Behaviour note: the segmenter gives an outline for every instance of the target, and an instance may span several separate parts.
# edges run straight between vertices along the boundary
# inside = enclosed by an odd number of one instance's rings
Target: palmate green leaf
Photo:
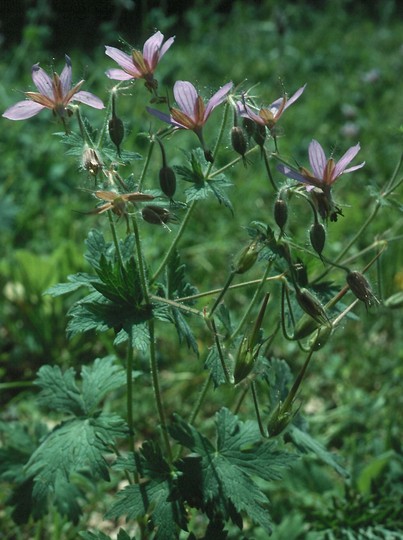
[[[118,415],[101,413],[96,416],[75,418],[62,423],[51,432],[32,455],[26,466],[26,475],[34,477],[33,498],[40,505],[44,504],[51,495],[67,504],[64,486],[70,482],[70,478],[73,473],[88,472],[95,478],[109,479],[108,465],[104,456],[111,448],[119,437],[126,437],[128,432],[126,424]]]
[[[50,287],[42,294],[47,295],[54,297],[59,296],[73,292],[83,286],[92,288],[91,282],[94,280],[94,276],[90,274],[84,273],[78,273],[71,275],[67,276],[68,283],[60,283]]]
[[[222,384],[227,383],[226,378],[222,364],[216,345],[214,345],[210,350],[205,361],[205,368],[209,370],[211,374],[213,381],[214,387],[216,388]]]
[[[172,475],[170,467],[163,457],[160,448],[150,443],[145,443],[137,456],[137,462],[133,459],[129,470],[136,470],[143,480],[138,484],[129,486],[117,494],[118,502],[106,513],[106,518],[117,518],[124,515],[129,519],[135,519],[150,513],[152,527],[156,529],[154,540],[173,540],[178,537],[179,527],[186,531],[186,514],[183,505],[176,496],[176,482]]]
[[[92,365],[83,366],[81,370],[82,386],[82,395],[85,406],[86,413],[89,414],[93,413],[95,409],[107,395],[114,390],[123,387],[126,383],[126,372],[122,367],[116,364],[113,356],[101,358],[97,358]]]
[[[167,289],[169,292],[169,297],[173,299],[183,297],[191,296],[198,293],[198,289],[188,282],[185,271],[186,266],[180,262],[180,258],[179,254],[176,250],[172,255],[167,266]],[[184,339],[188,347],[198,354],[198,347],[196,339],[191,329],[186,320],[186,315],[180,309],[172,308],[170,310],[171,315],[170,319],[175,325],[178,335],[181,344]],[[194,302],[184,302],[184,304],[191,304]]]
[[[39,404],[54,410],[78,416],[85,414],[85,405],[83,399],[75,381],[75,371],[71,367],[63,373],[59,366],[53,366],[45,365],[40,368],[37,374],[37,378],[34,383],[42,389],[38,397]]]
[[[215,446],[194,428],[179,417],[175,417],[175,422],[170,430],[171,435],[182,445],[191,450],[192,454],[185,459],[182,468],[183,475],[180,479],[180,487],[184,488],[181,494],[196,502],[212,519],[220,512],[225,520],[232,519],[238,526],[242,526],[241,512],[260,525],[269,533],[271,529],[271,520],[268,510],[269,501],[252,478],[256,477],[266,480],[271,480],[279,477],[281,469],[290,466],[296,457],[278,450],[274,442],[262,441],[256,423],[251,421],[243,423],[227,409],[223,408],[216,415],[217,442]],[[190,492],[186,494],[186,487],[191,486]]]
[[[89,531],[83,531],[79,533],[80,537],[84,540],[112,540],[111,537],[100,531],[93,532]],[[117,540],[136,540],[136,536],[130,537],[129,535],[124,529],[120,529],[117,536]]]
[[[87,250],[84,256],[91,266],[95,269],[99,268],[99,261],[102,255],[106,257],[113,251],[112,244],[106,242],[102,233],[96,229],[91,229],[89,233],[85,242]]]

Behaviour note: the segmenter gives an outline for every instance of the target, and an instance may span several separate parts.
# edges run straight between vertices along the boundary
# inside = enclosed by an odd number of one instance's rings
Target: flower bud
[[[91,175],[96,176],[101,169],[102,171],[102,161],[95,149],[85,146],[82,156],[81,160],[81,164],[82,168],[88,171]]]
[[[231,141],[233,149],[244,158],[247,148],[247,143],[244,132],[242,128],[238,126],[234,126],[231,131]]]
[[[283,402],[279,402],[271,414],[268,422],[267,429],[269,437],[273,437],[278,435],[283,432],[293,419],[294,414],[290,406],[290,410],[285,410]]]
[[[248,376],[252,369],[255,361],[255,356],[253,352],[250,348],[249,337],[244,337],[241,342],[238,350],[235,362],[234,373],[234,383],[237,384],[243,380]]]
[[[266,128],[264,125],[256,124],[255,129],[255,130],[252,136],[256,143],[256,144],[262,148],[265,142],[266,136]]]
[[[160,225],[164,225],[171,221],[172,221],[173,217],[169,210],[165,208],[155,205],[146,205],[142,210],[142,216],[145,221],[151,224]]]
[[[242,274],[249,270],[255,263],[257,259],[259,251],[257,247],[257,242],[253,241],[248,245],[241,249],[240,251],[234,259],[233,266],[233,272],[237,274]]]
[[[274,208],[274,217],[275,221],[279,228],[280,228],[282,232],[283,230],[288,218],[288,205],[283,199],[279,198],[275,201]]]
[[[122,120],[113,114],[109,121],[108,126],[109,134],[111,141],[116,145],[118,154],[120,155],[120,144],[122,143],[124,136],[124,126]]]
[[[333,328],[331,324],[323,325],[319,327],[312,338],[309,342],[309,345],[312,350],[316,351],[322,348],[327,342],[332,333]]]
[[[373,293],[370,285],[364,275],[357,271],[350,271],[347,276],[346,280],[351,290],[355,296],[365,304],[367,308],[374,304],[379,302]]]
[[[296,297],[297,301],[301,308],[317,322],[324,324],[328,323],[328,318],[324,309],[322,305],[319,301],[311,292],[304,288],[296,290]]]
[[[174,170],[168,166],[162,166],[159,172],[159,180],[161,189],[164,194],[171,199],[175,193],[176,189],[176,178]]]
[[[315,251],[321,256],[325,243],[326,237],[326,231],[324,226],[317,220],[311,227],[309,232],[310,240],[312,246]]]

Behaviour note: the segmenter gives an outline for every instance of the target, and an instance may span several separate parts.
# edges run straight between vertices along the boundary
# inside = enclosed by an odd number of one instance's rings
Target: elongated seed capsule
[[[320,256],[325,245],[326,237],[326,231],[324,226],[317,220],[311,227],[309,231],[310,241],[313,248]]]
[[[162,166],[159,172],[159,179],[161,190],[165,195],[171,199],[174,195],[176,190],[176,178],[174,170],[168,166]]]
[[[247,143],[244,131],[240,126],[234,126],[231,130],[231,141],[233,149],[244,158],[247,148]]]
[[[283,231],[285,225],[286,225],[288,217],[288,205],[283,199],[279,198],[275,201],[274,208],[274,217],[275,221],[279,228]]]

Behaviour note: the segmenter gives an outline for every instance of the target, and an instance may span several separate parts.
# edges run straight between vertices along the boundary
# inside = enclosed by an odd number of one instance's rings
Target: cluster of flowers
[[[24,120],[37,114],[44,108],[49,109],[64,122],[66,117],[71,115],[70,102],[77,101],[98,109],[104,109],[103,101],[91,93],[80,90],[83,80],[72,86],[72,70],[70,58],[66,55],[66,64],[60,76],[54,72],[52,79],[37,63],[32,68],[32,79],[39,92],[25,92],[26,99],[17,103],[6,110],[2,116],[11,120]],[[278,170],[287,177],[303,183],[308,191],[313,192],[320,213],[323,218],[333,219],[338,210],[334,206],[331,196],[331,187],[341,175],[362,168],[364,163],[348,168],[349,163],[355,158],[361,148],[359,144],[350,148],[336,164],[333,157],[327,158],[321,145],[313,139],[309,146],[309,160],[312,172],[302,167],[298,170],[284,165],[278,165]],[[204,141],[203,128],[213,110],[227,99],[233,87],[233,83],[229,82],[221,87],[206,104],[192,83],[187,81],[177,81],[173,88],[173,94],[178,107],[170,107],[169,114],[147,107],[148,112],[177,129],[192,130],[197,136],[208,160],[212,161],[212,157]],[[121,81],[135,79],[144,79],[147,89],[158,99],[157,90],[158,84],[154,76],[158,63],[174,42],[174,36],[164,41],[164,36],[158,31],[145,42],[143,51],[135,50],[129,55],[114,47],[106,46],[106,54],[118,63],[121,69],[111,69],[106,72],[108,78]],[[234,101],[239,116],[249,119],[257,126],[274,134],[274,128],[282,115],[304,92],[306,85],[300,88],[288,99],[286,95],[275,100],[267,107],[262,108],[256,112],[245,100]]]

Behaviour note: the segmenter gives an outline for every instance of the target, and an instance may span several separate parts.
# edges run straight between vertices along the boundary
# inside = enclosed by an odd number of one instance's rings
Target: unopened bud
[[[267,429],[269,437],[273,437],[278,435],[284,431],[293,419],[294,414],[291,408],[285,411],[283,403],[279,402],[271,414],[268,422]]]
[[[231,141],[233,149],[244,158],[247,148],[247,143],[244,132],[242,128],[238,126],[234,126],[231,131]]]
[[[233,272],[237,274],[242,274],[249,270],[255,263],[257,259],[259,251],[256,240],[248,245],[241,249],[235,258],[233,264]]]
[[[326,237],[326,231],[324,226],[320,222],[316,221],[311,227],[309,232],[310,240],[312,246],[315,251],[321,256],[325,243]]]
[[[234,383],[237,384],[243,380],[248,376],[252,369],[255,361],[255,356],[253,352],[250,348],[249,338],[244,337],[241,342],[238,350],[235,362],[234,373]]]
[[[367,308],[379,302],[372,291],[371,287],[368,281],[364,276],[364,275],[357,271],[352,271],[348,273],[346,280],[349,286],[354,295],[365,304]]]
[[[327,342],[332,333],[333,327],[332,329],[331,323],[327,325],[323,325],[318,328],[315,334],[312,338],[309,343],[310,348],[315,351],[320,350]]]
[[[301,308],[317,322],[324,324],[328,323],[328,318],[324,309],[320,302],[311,292],[304,288],[296,290],[296,297],[297,301]]]
[[[120,155],[120,146],[123,140],[124,136],[124,126],[122,120],[113,114],[109,121],[108,126],[110,138],[117,148],[118,155]]]
[[[172,221],[173,217],[169,210],[165,208],[155,205],[146,205],[142,210],[142,216],[145,221],[151,224],[160,225],[164,225],[171,221]]]
[[[162,166],[159,172],[159,180],[161,189],[164,194],[171,199],[175,193],[176,189],[176,178],[174,170],[168,166]]]
[[[282,231],[283,230],[288,218],[288,205],[283,199],[279,198],[275,201],[274,208],[274,218],[276,223],[281,230]]]
[[[265,142],[266,136],[266,128],[265,126],[260,124],[256,124],[255,130],[252,136],[256,143],[256,144],[262,148]]]
[[[98,172],[102,169],[102,161],[95,149],[88,147],[86,147],[83,152],[82,157],[81,163],[83,169],[87,170],[92,176],[97,176]]]

